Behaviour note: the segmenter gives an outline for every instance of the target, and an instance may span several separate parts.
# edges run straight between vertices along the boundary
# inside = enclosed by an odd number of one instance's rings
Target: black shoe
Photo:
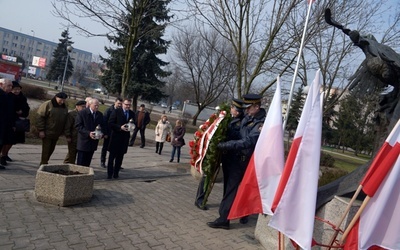
[[[144,148],[144,145],[141,145],[140,148]]]
[[[208,226],[212,228],[223,229],[229,230],[228,229],[230,228],[229,221],[222,222],[217,220],[216,221],[210,222],[207,223]]]
[[[198,208],[202,210],[208,210],[209,209],[208,206],[201,206],[201,204],[198,204],[196,201],[194,205]]]
[[[3,155],[0,159],[0,165],[7,166],[7,163],[5,155],[4,157]]]
[[[122,167],[120,167],[120,169],[125,169]]]
[[[133,145],[133,143],[131,143],[127,146],[132,147]]]
[[[8,156],[8,155],[4,157],[6,157],[6,161],[10,162],[14,161]]]
[[[161,152],[157,153],[160,155],[161,155]]]
[[[120,176],[115,174],[114,173],[113,178],[118,179],[119,177]]]
[[[171,158],[169,162],[173,162],[173,158],[172,160]]]
[[[106,166],[104,162],[101,162],[101,166],[102,168],[106,168]]]
[[[179,157],[177,160],[177,163],[181,162],[180,161]]]
[[[0,170],[5,170],[6,168],[4,166],[0,165]]]
[[[248,222],[248,216],[247,216],[240,218],[240,222],[239,220],[240,224],[247,224]]]
[[[158,153],[158,151],[155,151],[155,153]]]

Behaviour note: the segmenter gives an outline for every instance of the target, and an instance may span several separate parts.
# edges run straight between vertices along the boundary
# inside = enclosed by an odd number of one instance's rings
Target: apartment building
[[[12,56],[18,56],[24,59],[30,67],[29,73],[39,77],[45,78],[47,72],[52,59],[52,55],[58,44],[53,42],[36,37],[34,32],[32,29],[31,34],[26,34],[0,27],[0,53]],[[70,55],[71,61],[74,65],[74,69],[87,67],[92,62],[92,52],[84,51],[74,47],[74,48]],[[33,66],[33,58],[42,58],[41,63],[45,58],[45,67]],[[25,72],[26,74],[27,67],[26,66]]]

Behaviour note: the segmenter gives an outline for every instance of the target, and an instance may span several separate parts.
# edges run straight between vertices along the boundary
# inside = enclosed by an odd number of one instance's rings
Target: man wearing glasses
[[[107,171],[108,175],[107,179],[115,179],[119,178],[119,171],[120,171],[124,155],[127,153],[130,136],[129,126],[129,122],[132,118],[135,124],[135,114],[131,109],[131,99],[124,99],[122,104],[122,108],[118,108],[113,110],[108,121],[108,127],[110,131],[110,141],[108,146],[109,156],[107,167]]]

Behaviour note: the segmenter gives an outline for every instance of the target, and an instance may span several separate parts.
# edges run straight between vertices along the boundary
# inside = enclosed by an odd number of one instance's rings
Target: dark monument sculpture
[[[375,119],[377,127],[377,135],[380,147],[400,117],[400,96],[399,92],[400,84],[400,55],[391,48],[376,41],[373,35],[362,36],[357,30],[350,30],[334,20],[331,13],[330,9],[326,9],[325,14],[325,21],[329,24],[341,30],[349,36],[354,45],[360,48],[364,53],[366,57],[350,80],[350,85],[349,89],[360,95],[370,94],[376,91],[380,92],[386,88],[389,88],[386,94],[381,95],[377,110],[375,114]],[[317,199],[317,209],[332,199],[334,195],[342,195],[340,196],[352,195],[359,185],[371,162],[359,167],[351,173],[338,179],[335,181],[319,188]]]

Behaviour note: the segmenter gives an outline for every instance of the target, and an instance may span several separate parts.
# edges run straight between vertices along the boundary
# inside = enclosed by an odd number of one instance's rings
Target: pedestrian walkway
[[[155,146],[148,142],[145,148],[129,147],[118,180],[106,180],[106,169],[100,167],[100,147],[95,153],[92,163],[95,173],[94,194],[90,202],[69,207],[60,207],[36,201],[34,194],[35,176],[40,159],[41,145],[15,145],[10,152],[10,156],[14,161],[8,164],[7,170],[0,171],[0,249],[264,249],[253,237],[258,216],[251,216],[248,224],[242,225],[236,220],[232,222],[230,230],[221,230],[209,228],[205,223],[218,217],[218,207],[222,194],[222,183],[216,183],[209,200],[210,210],[204,211],[198,209],[193,205],[198,183],[190,173],[189,155],[187,145],[182,148],[181,163],[169,162],[172,147],[168,144],[164,146],[162,155],[155,154]],[[61,144],[56,149],[50,160],[50,164],[62,163],[68,148]],[[154,131],[148,131],[148,139],[153,138]],[[190,140],[190,134],[185,141]]]

